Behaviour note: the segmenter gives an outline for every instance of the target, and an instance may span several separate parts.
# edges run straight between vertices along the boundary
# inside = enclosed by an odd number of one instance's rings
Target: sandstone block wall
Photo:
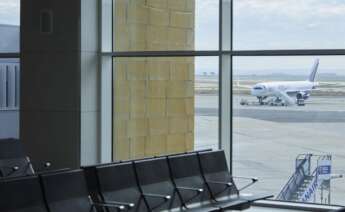
[[[188,57],[169,58],[165,57],[157,57],[153,58],[114,58],[114,156],[114,160],[121,160],[188,151],[194,149],[194,58]],[[114,0],[114,51],[150,51],[183,50],[194,50],[194,44],[195,0]]]

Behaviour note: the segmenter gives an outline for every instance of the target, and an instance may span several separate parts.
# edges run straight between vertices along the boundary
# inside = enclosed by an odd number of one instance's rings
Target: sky
[[[345,0],[234,0],[233,40],[234,50],[291,49],[345,49]],[[289,71],[289,73],[309,72],[309,70],[316,58],[320,58],[320,72],[328,73],[330,72],[338,74],[345,75],[345,57],[336,57],[331,56],[327,57],[240,57],[234,58],[234,70],[236,74],[255,73],[259,70],[261,74],[265,74]],[[197,50],[212,50],[217,47],[218,43],[217,35],[218,27],[218,10],[219,6],[216,0],[196,0],[196,46]],[[205,67],[202,69],[215,69],[219,64],[212,58],[208,59],[204,58],[197,58],[197,67]]]
[[[19,25],[20,23],[20,14],[19,16],[20,10],[20,0],[0,0],[0,24]]]
[[[234,49],[238,50],[259,49],[323,49],[340,48],[345,49],[345,0],[234,0],[234,19],[233,21]],[[196,50],[217,50],[219,41],[218,36],[219,0],[195,0],[196,9],[195,24],[195,42]],[[234,68],[239,71],[257,70],[288,69],[297,69],[306,70],[312,64],[315,57],[252,57],[248,58],[234,58]],[[19,0],[0,0],[0,24],[4,24],[19,25]],[[331,70],[338,69],[337,74],[345,74],[345,57],[322,57],[320,60],[320,67],[324,70]],[[217,73],[218,65],[218,58],[196,58],[196,65],[200,73],[206,70],[211,70]]]

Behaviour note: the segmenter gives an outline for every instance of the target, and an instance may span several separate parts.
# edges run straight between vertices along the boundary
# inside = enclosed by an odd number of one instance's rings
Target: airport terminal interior
[[[345,211],[345,103],[345,1],[338,0],[64,0],[0,0],[0,212],[69,212],[224,211],[273,212],[315,211]]]

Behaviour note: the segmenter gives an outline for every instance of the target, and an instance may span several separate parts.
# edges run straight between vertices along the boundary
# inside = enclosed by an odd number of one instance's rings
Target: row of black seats
[[[104,212],[127,211],[134,212],[157,211],[206,211],[239,210],[248,208],[253,201],[272,197],[266,196],[241,195],[228,169],[223,151],[206,151],[141,160],[86,167],[80,170],[58,171],[40,175],[21,178],[11,178],[0,180],[0,211],[9,212],[92,212],[100,211]],[[257,180],[251,179],[250,185]]]
[[[26,176],[35,174],[35,171],[33,167],[33,164],[30,159],[25,152],[22,142],[16,139],[0,139],[0,178],[15,177]],[[44,163],[36,163],[35,168],[42,171],[50,168],[51,164],[48,162]]]

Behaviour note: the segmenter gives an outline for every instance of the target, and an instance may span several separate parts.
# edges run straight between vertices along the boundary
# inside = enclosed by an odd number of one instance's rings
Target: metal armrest
[[[232,176],[232,178],[245,179],[250,180],[255,183],[256,182],[258,181],[258,178],[254,177],[250,177],[236,176]]]
[[[126,207],[124,205],[112,204],[108,203],[104,203],[96,202],[97,203],[92,203],[91,208],[91,210],[96,207],[98,206],[99,207],[110,207],[118,209],[120,211],[126,210]]]
[[[175,187],[179,190],[185,190],[194,191],[198,193],[201,193],[205,190],[201,188],[197,188],[185,187]]]
[[[243,179],[250,180],[252,181],[248,184],[237,190],[240,191],[241,191],[249,187],[257,182],[258,182],[258,178],[254,177],[249,177],[235,176],[231,176],[234,178]]]
[[[209,184],[215,184],[224,185],[228,187],[230,187],[234,185],[230,182],[226,182],[216,181],[205,181]]]
[[[128,208],[134,208],[135,206],[135,204],[133,203],[122,202],[114,201],[103,201],[105,202],[100,202],[102,203],[109,204],[122,205],[127,207]]]
[[[171,196],[169,195],[152,194],[148,193],[144,193],[141,195],[148,197],[156,198],[165,199],[163,200],[167,201],[171,199]]]

